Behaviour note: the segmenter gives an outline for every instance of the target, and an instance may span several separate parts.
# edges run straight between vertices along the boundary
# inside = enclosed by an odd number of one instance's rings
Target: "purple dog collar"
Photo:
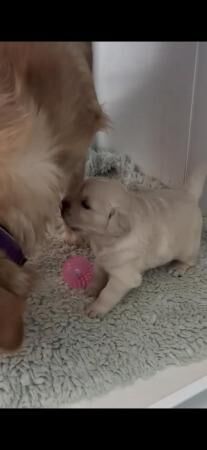
[[[4,251],[8,258],[9,259],[18,265],[21,266],[26,262],[26,259],[20,247],[13,237],[12,236],[6,229],[6,228],[1,225],[0,226],[0,250]]]

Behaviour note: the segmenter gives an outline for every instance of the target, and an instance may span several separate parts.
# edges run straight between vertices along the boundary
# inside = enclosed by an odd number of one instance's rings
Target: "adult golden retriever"
[[[96,132],[105,128],[107,120],[97,100],[91,71],[92,55],[90,43],[69,42],[65,43],[22,43],[0,42],[0,49],[0,348],[4,350],[15,350],[23,341],[23,317],[25,302],[32,284],[33,276],[24,264],[25,257],[29,256],[37,244],[44,236],[47,224],[54,215],[64,193],[67,197],[71,195],[75,196],[83,177],[86,152]]]

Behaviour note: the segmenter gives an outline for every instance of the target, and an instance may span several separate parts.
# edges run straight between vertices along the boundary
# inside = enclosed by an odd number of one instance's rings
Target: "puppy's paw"
[[[169,268],[169,272],[172,276],[180,278],[181,277],[193,266],[185,263],[179,262],[175,262],[171,264]]]
[[[91,318],[102,317],[109,311],[108,307],[106,307],[106,305],[98,301],[96,301],[86,306],[85,311],[86,315]]]

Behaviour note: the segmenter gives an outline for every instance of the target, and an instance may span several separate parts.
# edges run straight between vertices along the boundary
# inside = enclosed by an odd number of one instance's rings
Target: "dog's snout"
[[[67,199],[63,199],[61,203],[61,215],[63,216],[67,213],[68,213],[70,209],[70,205],[71,206],[69,201]]]

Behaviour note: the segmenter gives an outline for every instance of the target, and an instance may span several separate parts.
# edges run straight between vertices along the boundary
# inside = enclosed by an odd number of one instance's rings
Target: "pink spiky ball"
[[[66,260],[63,266],[63,279],[66,284],[68,284],[69,287],[73,289],[86,289],[88,285],[92,279],[93,275],[93,266],[91,262],[85,257],[81,256],[73,256]]]

